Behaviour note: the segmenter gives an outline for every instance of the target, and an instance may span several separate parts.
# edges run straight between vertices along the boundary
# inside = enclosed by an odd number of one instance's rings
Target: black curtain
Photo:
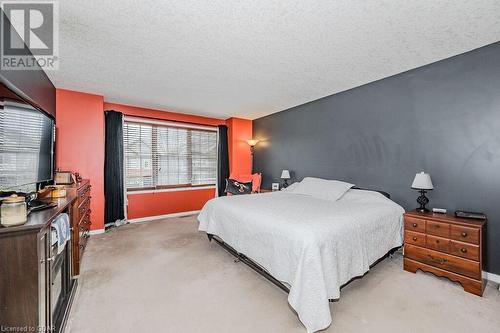
[[[104,177],[105,205],[105,223],[107,226],[114,225],[116,221],[124,219],[124,161],[123,144],[123,114],[115,111],[105,111],[105,154]]]
[[[227,126],[223,125],[219,125],[218,128],[218,166],[217,170],[218,174],[217,173],[218,185],[217,183],[218,189],[218,196],[226,196],[225,189],[226,179],[229,178],[229,162],[228,147]]]

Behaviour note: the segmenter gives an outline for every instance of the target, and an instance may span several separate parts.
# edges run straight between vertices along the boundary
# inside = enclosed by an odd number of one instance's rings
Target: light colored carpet
[[[287,302],[287,294],[241,263],[235,263],[232,257],[215,243],[209,243],[205,234],[198,231],[195,216],[184,218],[175,218],[125,226],[106,234],[92,236],[85,251],[79,286],[67,326],[67,332],[75,333],[90,332],[219,332],[223,333],[248,332],[306,332]],[[500,332],[500,293],[489,284],[482,298],[464,292],[460,286],[449,281],[421,272],[414,274],[403,271],[401,255],[383,260],[363,278],[353,282],[342,290],[340,301],[330,304],[334,323],[324,332],[465,332]]]

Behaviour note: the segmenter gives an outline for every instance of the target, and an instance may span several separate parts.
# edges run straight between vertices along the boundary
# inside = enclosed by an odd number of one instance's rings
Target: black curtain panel
[[[124,220],[124,169],[123,126],[123,114],[115,111],[105,111],[105,155],[104,178],[105,204],[105,223],[107,226],[114,225],[116,221]]]
[[[228,145],[227,126],[223,125],[218,125],[218,160],[217,177],[218,185],[217,183],[218,192],[218,196],[225,196],[226,179],[229,178],[229,164]]]

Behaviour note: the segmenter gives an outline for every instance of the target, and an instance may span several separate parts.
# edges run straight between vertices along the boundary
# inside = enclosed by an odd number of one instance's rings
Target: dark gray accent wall
[[[394,200],[408,210],[416,207],[417,193],[409,187],[416,173],[423,170],[430,173],[436,189],[429,194],[431,207],[441,207],[453,212],[458,209],[486,212],[488,218],[486,244],[486,270],[500,274],[500,42],[473,51],[321,99],[258,119],[253,122],[254,138],[264,140],[256,146],[254,169],[263,172],[263,187],[270,187],[271,181],[279,181],[281,169],[291,169],[295,181],[310,176],[349,181],[361,187],[376,188],[389,192]]]

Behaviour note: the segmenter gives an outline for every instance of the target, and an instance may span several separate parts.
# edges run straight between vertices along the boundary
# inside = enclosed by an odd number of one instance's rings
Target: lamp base
[[[419,190],[420,194],[420,195],[417,199],[417,203],[421,204],[420,205],[420,207],[415,210],[422,213],[426,213],[430,211],[425,207],[427,203],[428,205],[429,200],[425,195],[427,191],[425,190]]]
[[[287,179],[284,179],[283,183],[282,188],[287,188],[289,185],[287,181]]]

